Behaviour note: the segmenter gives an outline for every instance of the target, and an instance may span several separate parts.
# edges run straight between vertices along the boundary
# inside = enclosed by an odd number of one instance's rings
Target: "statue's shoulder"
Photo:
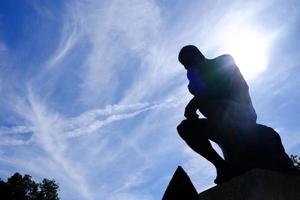
[[[219,56],[213,59],[212,59],[215,66],[220,69],[220,68],[226,71],[230,71],[231,72],[235,71],[237,67],[236,66],[234,59],[231,55],[227,54],[226,54]]]
[[[233,64],[235,63],[234,59],[231,55],[227,54],[225,54],[220,56],[219,56],[215,58],[216,62],[221,63],[228,64],[226,65]]]

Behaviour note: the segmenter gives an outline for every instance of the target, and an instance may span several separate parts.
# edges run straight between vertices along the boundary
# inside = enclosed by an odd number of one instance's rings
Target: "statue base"
[[[278,200],[293,200],[300,199],[300,176],[295,176],[279,172],[260,169],[254,169],[240,176],[234,178],[222,184],[218,185],[200,193],[199,196],[199,200],[214,200],[218,199],[227,200],[263,200],[267,199]]]
[[[269,199],[276,200],[300,200],[300,176],[291,175],[275,171],[259,169],[254,169],[232,179],[224,183],[220,184],[198,194],[190,179],[184,170],[179,166],[173,176],[163,196],[162,200],[216,200],[220,199],[225,200],[265,200]]]

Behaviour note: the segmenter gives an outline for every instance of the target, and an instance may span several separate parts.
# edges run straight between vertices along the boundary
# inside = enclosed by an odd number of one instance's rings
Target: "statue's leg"
[[[188,145],[191,148],[196,152],[205,158],[217,167],[222,165],[224,162],[223,158],[214,150],[210,142],[206,136],[207,134],[207,127],[208,129],[207,120],[205,119],[200,119],[195,122],[196,121],[186,120],[182,121],[180,125],[177,128],[178,132],[181,137]]]
[[[200,119],[196,120],[186,120],[182,121],[180,125],[177,128],[179,134],[183,140],[187,143],[189,147],[209,161],[215,166],[217,173],[217,178],[215,181],[216,183],[220,183],[227,180],[232,177],[235,172],[231,171],[234,170],[213,148],[209,140],[211,135],[213,135],[212,131],[214,131],[210,129],[209,123],[207,119]]]
[[[281,171],[293,173],[295,172],[299,175],[299,172],[294,166],[291,160],[287,154],[286,153],[281,141],[280,135],[273,129],[269,127],[262,125],[257,125],[258,127],[259,132],[259,136],[263,141],[260,142],[262,150],[263,151],[269,154],[264,156],[268,158],[268,163],[265,163],[265,168],[268,168]],[[261,158],[261,160],[265,159],[267,158]]]

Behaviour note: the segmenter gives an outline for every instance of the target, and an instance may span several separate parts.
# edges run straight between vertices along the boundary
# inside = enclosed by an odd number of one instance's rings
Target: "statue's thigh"
[[[211,132],[209,129],[209,125],[207,119],[199,119],[195,120],[183,120],[177,128],[179,135],[185,140],[194,141],[198,141],[204,139],[210,139],[211,137]]]

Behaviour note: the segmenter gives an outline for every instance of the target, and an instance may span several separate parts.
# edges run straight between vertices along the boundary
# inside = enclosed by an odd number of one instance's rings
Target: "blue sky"
[[[187,89],[186,71],[177,61],[177,55],[181,47],[187,44],[195,44],[209,59],[227,53],[233,56],[248,82],[254,106],[258,115],[258,122],[268,125],[279,131],[288,154],[300,154],[299,124],[300,112],[299,102],[300,68],[299,34],[300,20],[299,1],[293,0],[288,1],[276,0],[248,2],[242,1],[212,1],[206,0],[196,1],[112,0],[95,1],[87,0],[57,1],[12,0],[0,2],[0,178],[5,179],[16,171],[32,175],[36,181],[45,177],[54,179],[59,183],[61,199],[83,199],[134,200],[138,199],[153,200],[161,197],[177,165],[182,165],[190,176],[199,192],[213,185],[215,169],[207,162],[189,149],[176,133],[176,126],[183,118],[184,107],[191,97]]]

